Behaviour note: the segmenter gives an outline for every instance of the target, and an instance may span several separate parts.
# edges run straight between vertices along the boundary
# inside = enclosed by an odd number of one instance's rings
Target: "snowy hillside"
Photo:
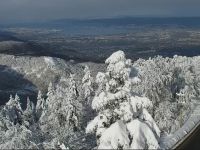
[[[170,137],[183,126],[188,119],[200,94],[200,57],[193,57],[193,58],[177,56],[170,58],[157,57],[146,60],[140,59],[134,62],[129,59],[127,59],[123,51],[117,51],[105,60],[105,64],[87,63],[76,63],[72,61],[67,62],[61,59],[48,57],[39,57],[0,55],[0,76],[2,80],[0,83],[0,93],[5,96],[1,99],[0,116],[0,149],[50,149],[54,148],[89,149],[95,148],[104,149],[156,149],[160,148],[160,137],[166,136]]]
[[[95,64],[95,68],[93,63],[76,64],[71,62],[67,62],[59,58],[43,57],[18,56],[0,54],[0,76],[2,80],[0,80],[0,94],[1,96],[0,101],[0,105],[4,104],[9,99],[8,95],[18,93],[24,101],[27,96],[31,97],[34,102],[37,96],[37,93],[39,90],[46,94],[48,86],[50,82],[55,83],[62,77],[67,78],[69,77],[70,73],[75,74],[77,79],[82,78],[83,74],[84,67],[86,64],[92,68],[94,68],[92,73],[94,77],[97,71],[102,69],[104,65],[99,64]]]

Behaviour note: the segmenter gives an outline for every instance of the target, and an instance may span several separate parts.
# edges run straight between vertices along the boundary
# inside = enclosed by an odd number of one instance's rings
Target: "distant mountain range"
[[[162,17],[157,18],[153,17],[123,17],[119,18],[106,18],[100,19],[102,18],[96,19],[88,19],[84,20],[78,19],[80,20],[72,19],[65,19],[57,20],[50,22],[50,24],[55,25],[72,25],[91,26],[118,26],[137,25],[174,25],[193,26],[200,26],[200,17],[171,17],[165,18],[167,17],[161,18]]]
[[[2,24],[1,23],[1,27],[15,26],[33,27],[55,27],[59,28],[75,26],[82,27],[87,27],[92,26],[99,27],[116,26],[120,26],[141,25],[139,26],[148,25],[158,26],[169,25],[173,25],[190,26],[194,27],[195,26],[200,26],[200,17],[153,17],[116,17],[114,18],[107,18],[87,19],[63,19],[50,21],[42,22],[22,23]]]

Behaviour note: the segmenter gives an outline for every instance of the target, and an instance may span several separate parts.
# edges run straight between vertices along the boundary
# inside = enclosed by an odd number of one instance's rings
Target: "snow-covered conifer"
[[[27,101],[27,105],[26,109],[23,113],[24,118],[23,116],[25,124],[28,126],[29,126],[31,122],[31,124],[34,122],[35,118],[35,106],[32,101],[31,102],[28,96]]]
[[[60,81],[51,88],[48,89],[52,92],[47,92],[50,93],[55,93],[52,95],[53,94],[48,94],[46,101],[46,106],[44,110],[42,110],[42,114],[39,120],[41,129],[44,133],[47,133],[53,137],[59,139],[59,141],[64,142],[69,142],[72,137],[73,134],[76,134],[80,127],[79,122],[79,117],[81,112],[82,112],[80,104],[81,104],[78,98],[79,94],[78,93],[77,84],[75,80],[73,75],[69,75],[71,76],[68,78],[63,76],[60,80]]]
[[[138,59],[134,64],[134,67],[136,67],[138,71],[139,77],[141,79],[141,83],[138,86],[137,84],[133,87],[136,91],[136,93],[143,94],[150,99],[153,103],[153,108],[151,112],[152,115],[161,130],[166,133],[172,133],[182,126],[187,118],[191,110],[191,99],[198,95],[197,84],[199,81],[196,80],[196,71],[198,67],[195,63],[197,60],[179,56],[174,56],[174,58],[164,58],[159,56],[154,58],[150,58],[147,60]]]
[[[36,108],[36,116],[38,120],[39,118],[40,117],[42,112],[45,108],[45,101],[43,97],[42,99],[42,95],[41,91],[38,91],[37,101]]]
[[[16,99],[14,99],[17,105],[17,108],[21,111],[22,111],[20,99],[18,95],[16,93],[15,98]]]
[[[90,103],[91,97],[92,94],[94,90],[93,87],[93,78],[91,76],[90,70],[88,66],[85,66],[84,72],[85,74],[83,78],[82,79],[82,85],[83,83],[82,87],[84,91],[84,97],[87,102]]]
[[[75,75],[74,74],[70,74],[69,81],[69,87],[71,94],[72,97],[76,99],[79,95],[78,89],[77,88],[77,84],[75,80]]]
[[[11,123],[15,124],[19,123],[20,125],[22,122],[22,113],[23,113],[20,102],[20,99],[16,93],[15,97],[14,99],[11,95],[9,100],[4,107],[4,111],[2,112],[4,112],[6,117]]]
[[[160,131],[150,115],[146,109],[152,106],[151,102],[146,98],[139,97],[133,94],[132,89],[132,81],[130,77],[131,67],[131,61],[126,59],[123,51],[118,51],[114,53],[105,61],[107,65],[107,69],[106,73],[98,73],[96,79],[97,84],[99,84],[100,91],[98,90],[92,102],[92,108],[96,110],[98,114],[88,125],[86,129],[86,133],[96,133],[97,140],[97,144],[99,149],[115,149],[122,148],[120,149],[135,148],[159,148],[157,139],[160,135]],[[134,127],[137,128],[135,131]],[[147,134],[143,133],[147,132]]]

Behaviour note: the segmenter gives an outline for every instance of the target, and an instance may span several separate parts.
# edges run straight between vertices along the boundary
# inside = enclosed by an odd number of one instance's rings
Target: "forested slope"
[[[145,148],[150,149],[155,148],[159,148],[159,138],[161,133],[167,135],[172,134],[182,126],[188,118],[193,106],[192,100],[199,98],[200,88],[200,57],[189,57],[175,56],[172,58],[164,58],[160,56],[146,60],[140,59],[134,62],[126,58],[123,51],[117,51],[106,60],[105,64],[85,63],[81,63],[77,64],[72,61],[68,62],[56,58],[44,57],[19,57],[8,55],[1,55],[0,64],[6,66],[2,72],[9,71],[5,69],[7,67],[21,75],[21,79],[29,81],[29,85],[33,85],[32,91],[36,93],[35,97],[27,98],[27,102],[21,99],[21,93],[17,90],[9,94],[13,94],[5,100],[0,110],[0,148],[32,148],[48,149],[51,148],[73,148],[77,149],[86,148],[120,148],[124,149],[131,148]],[[117,129],[120,132],[113,134]],[[27,106],[22,108],[22,104]]]

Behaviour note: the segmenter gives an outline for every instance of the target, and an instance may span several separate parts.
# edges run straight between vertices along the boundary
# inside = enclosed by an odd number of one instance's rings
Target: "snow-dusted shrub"
[[[92,102],[92,108],[97,111],[98,115],[89,123],[86,129],[86,133],[96,133],[97,141],[97,148],[102,149],[114,149],[123,148],[121,149],[135,148],[139,149],[140,148],[159,148],[157,139],[160,135],[160,132],[158,128],[150,114],[148,113],[147,108],[152,107],[152,103],[146,98],[140,97],[135,95],[132,91],[132,81],[134,81],[130,78],[131,66],[131,61],[126,59],[123,51],[118,51],[114,53],[105,61],[107,65],[107,71],[104,73],[100,72],[97,74],[96,81],[99,87],[94,98]],[[144,133],[147,132],[147,134]]]

